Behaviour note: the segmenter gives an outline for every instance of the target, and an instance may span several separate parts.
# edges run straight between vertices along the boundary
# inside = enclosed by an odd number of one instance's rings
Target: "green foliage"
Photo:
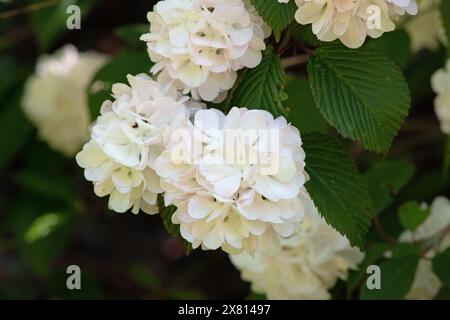
[[[136,283],[145,288],[150,290],[154,290],[159,288],[161,284],[159,280],[152,270],[145,266],[140,264],[135,264],[130,267],[129,273],[131,277]]]
[[[64,224],[66,217],[64,214],[56,213],[49,213],[42,215],[35,219],[28,227],[24,235],[24,239],[26,243],[31,244],[50,235],[55,229]]]
[[[99,114],[102,103],[106,100],[111,100],[111,88],[114,83],[127,83],[127,74],[136,75],[140,73],[149,73],[152,64],[145,50],[133,49],[132,49],[121,52],[118,56],[114,57],[104,66],[97,72],[92,81],[91,87],[89,91],[89,106],[92,119],[96,119]]]
[[[310,25],[302,25],[296,22],[294,22],[290,25],[289,30],[295,41],[301,44],[317,47],[323,45],[321,41],[317,39],[317,36],[313,34],[312,30]]]
[[[380,38],[376,39],[372,39],[368,41],[367,46],[382,53],[396,64],[403,69],[407,66],[410,61],[410,39],[406,31],[402,29],[400,29],[392,32],[388,32],[383,34]]]
[[[286,116],[289,111],[283,107],[283,101],[287,99],[285,91],[286,76],[281,64],[279,57],[273,52],[272,48],[268,48],[263,53],[263,57],[261,63],[256,68],[248,70],[245,74],[245,77],[236,90],[232,98],[231,106],[245,107],[251,109],[264,109],[269,111],[275,116],[281,115]]]
[[[410,182],[414,175],[415,171],[415,167],[410,162],[399,160],[387,160],[376,163],[365,175],[368,184],[369,192],[374,206],[377,213],[381,212],[391,204],[394,197]]]
[[[310,181],[305,185],[319,211],[324,217],[327,222],[337,230],[348,238],[352,244],[357,246],[362,247],[365,241],[365,236],[369,228],[374,209],[372,208],[367,186],[364,179],[357,169],[352,159],[339,143],[327,136],[318,134],[307,134],[303,136],[303,147],[307,155],[306,162],[306,170],[310,176]]]
[[[411,101],[408,87],[398,67],[379,53],[369,48],[349,49],[341,45],[328,45],[316,49],[308,64],[308,70],[312,90],[318,107],[327,121],[337,129],[343,137],[360,140],[367,150],[386,153],[389,149],[402,124],[408,113]]]
[[[117,36],[129,44],[134,46],[141,47],[145,47],[145,43],[139,39],[144,34],[149,32],[149,24],[133,24],[131,25],[127,25],[121,26],[115,29],[114,32]]]
[[[448,137],[447,140],[445,147],[444,154],[444,173],[445,177],[448,177],[448,173],[450,169],[450,137]]]
[[[427,218],[429,216],[430,210],[429,208],[424,208],[416,201],[411,201],[402,205],[399,209],[399,215],[400,221],[405,229],[413,231],[423,223]]]
[[[389,245],[385,243],[372,243],[365,252],[364,260],[362,262],[359,266],[357,271],[352,272],[349,276],[347,282],[347,296],[350,296],[351,292],[356,289],[356,288],[364,278],[366,275],[366,271],[369,266],[375,264],[383,255],[389,248]]]
[[[293,0],[286,4],[280,3],[276,1],[258,0],[250,0],[264,20],[272,29],[277,41],[280,39],[281,32],[294,20],[295,11],[298,9],[296,5]]]
[[[69,32],[69,31],[66,25],[66,21],[69,16],[67,10],[70,5],[76,5],[80,7],[82,17],[85,17],[94,7],[96,3],[96,0],[64,0],[40,9],[41,10],[34,10],[30,13],[32,25],[37,32],[34,34],[41,50],[44,51],[48,49],[52,44],[55,41],[65,32]],[[29,0],[30,3],[35,4],[43,1],[35,0]]]
[[[410,288],[414,279],[415,273],[419,259],[418,256],[411,255],[394,258],[380,264],[381,276],[381,288],[378,290],[370,290],[364,285],[362,286],[361,295],[361,299],[368,300],[393,300],[404,299]]]
[[[0,131],[0,146],[2,146],[2,150],[0,153],[0,169],[5,168],[14,158],[26,143],[32,132],[32,126],[27,120],[21,108],[20,101],[22,92],[21,90],[17,90],[12,97],[6,100],[0,110],[0,127],[2,128]]]
[[[286,91],[288,95],[287,105],[291,106],[290,115],[289,113],[288,120],[299,129],[301,133],[313,132],[326,133],[329,128],[328,124],[322,116],[316,107],[314,99],[307,79],[303,78],[290,78],[286,85]]]
[[[446,250],[436,255],[433,259],[432,263],[433,271],[438,277],[443,285],[449,288],[450,288],[450,248],[447,248]]]

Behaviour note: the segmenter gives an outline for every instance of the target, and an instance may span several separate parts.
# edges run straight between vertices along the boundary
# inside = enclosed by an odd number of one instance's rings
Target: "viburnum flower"
[[[400,235],[399,240],[405,243],[422,243],[426,249],[425,258],[420,259],[416,272],[414,281],[406,297],[408,299],[430,300],[434,298],[442,286],[438,277],[433,273],[432,264],[432,258],[437,254],[444,251],[450,247],[450,200],[444,197],[436,197],[429,208],[430,212],[426,220],[414,231],[405,231]],[[421,205],[426,208],[429,206],[425,203]]]
[[[125,212],[131,208],[133,213],[138,213],[140,209],[146,213],[153,214],[159,212],[156,206],[157,194],[162,192],[159,178],[154,171],[155,160],[164,149],[165,140],[171,130],[179,125],[184,119],[189,117],[189,112],[186,106],[188,98],[182,96],[174,90],[168,90],[147,76],[141,74],[136,76],[128,76],[129,86],[125,84],[114,84],[112,90],[114,101],[105,101],[101,108],[101,114],[91,129],[91,139],[76,157],[78,164],[85,169],[85,175],[86,179],[93,182],[95,194],[101,197],[109,195],[109,205],[112,210],[119,212]]]
[[[441,0],[419,0],[419,13],[417,16],[409,18],[405,23],[405,28],[409,35],[411,40],[411,49],[414,53],[424,49],[434,50],[438,49],[440,44],[446,45],[447,41],[439,7]]]
[[[226,115],[215,109],[197,111],[193,123],[187,121],[179,129],[189,133],[189,141],[176,141],[169,146],[156,161],[156,171],[162,179],[166,205],[175,205],[177,209],[172,218],[173,223],[180,225],[181,235],[195,247],[202,246],[204,250],[221,248],[227,252],[260,251],[275,253],[279,250],[279,236],[286,237],[291,235],[295,224],[303,217],[303,205],[298,196],[301,189],[308,178],[304,170],[305,158],[299,131],[286,122],[283,116],[275,119],[269,112],[261,110],[250,110],[235,107]],[[187,146],[188,156],[181,159],[176,159],[182,148]]]
[[[307,192],[303,190],[300,195],[301,201],[305,208],[305,215],[302,221],[297,224],[295,232],[291,237],[281,240],[282,248],[278,255],[271,256],[258,253],[252,256],[245,252],[237,255],[230,255],[231,261],[241,272],[241,277],[245,280],[250,282],[254,292],[266,295],[268,299],[278,299],[321,300],[330,298],[329,289],[333,287],[338,279],[346,280],[349,270],[355,270],[363,258],[363,254],[356,248],[351,247],[349,241],[330,226],[324,221]]]
[[[67,156],[72,156],[81,149],[82,145],[86,142],[89,136],[89,128],[90,118],[86,91],[95,73],[106,62],[106,56],[93,52],[79,53],[73,45],[67,45],[50,55],[41,57],[37,63],[36,72],[27,80],[22,101],[22,106],[25,113],[38,130],[38,135],[54,149],[61,152]]]
[[[295,0],[299,8],[296,13],[295,18],[297,22],[303,25],[311,24],[313,33],[317,36],[319,40],[328,42],[338,39],[345,45],[350,48],[358,48],[363,44],[367,36],[374,38],[380,37],[384,32],[388,32],[395,29],[394,21],[401,15],[407,13],[415,16],[418,10],[416,0]]]
[[[259,64],[262,58],[261,51],[265,49],[264,39],[271,32],[247,0],[193,0],[189,1],[163,0],[156,4],[153,11],[148,13],[148,19],[150,23],[150,33],[142,35],[141,40],[147,42],[148,52],[151,59],[155,64],[151,70],[155,74],[159,73],[159,81],[174,86],[185,94],[190,92],[195,99],[201,99],[207,101],[219,101],[225,98],[227,90],[231,88],[236,81],[237,71],[243,68],[254,68]]]
[[[442,132],[446,134],[450,134],[450,60],[446,63],[446,67],[435,72],[431,80],[431,84],[433,89],[437,95],[434,101],[435,112],[440,122]]]

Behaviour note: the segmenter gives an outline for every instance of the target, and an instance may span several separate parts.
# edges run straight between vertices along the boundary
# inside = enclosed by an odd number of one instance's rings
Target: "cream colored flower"
[[[430,214],[423,224],[417,228],[414,232],[406,231],[400,235],[399,240],[406,243],[417,242],[423,243],[428,249],[426,252],[426,259],[420,259],[414,281],[411,288],[406,297],[407,299],[420,300],[432,300],[441,288],[441,283],[437,276],[433,273],[431,260],[434,256],[450,247],[450,201],[444,197],[437,197],[432,203],[430,209]],[[428,205],[422,204],[426,207]]]
[[[138,213],[140,209],[145,212],[151,214],[157,213],[156,202],[157,194],[162,192],[159,178],[154,171],[155,160],[164,149],[165,141],[170,132],[189,116],[189,112],[185,105],[188,97],[180,97],[176,90],[168,91],[164,90],[159,84],[145,75],[127,76],[130,86],[123,84],[115,84],[112,89],[114,102],[105,101],[101,109],[101,115],[91,129],[91,139],[76,157],[78,164],[85,169],[85,178],[94,183],[94,192],[101,197],[109,195],[109,205],[112,210],[119,212],[125,212],[131,208],[133,213]]]
[[[90,118],[86,91],[95,73],[106,61],[105,56],[93,52],[79,53],[76,48],[70,45],[66,45],[52,55],[41,57],[37,64],[36,73],[31,76],[26,83],[22,104],[24,111],[33,124],[37,127],[40,138],[47,142],[52,148],[63,153],[67,156],[72,156],[79,151],[88,138]]]
[[[411,50],[416,53],[422,49],[437,50],[440,44],[447,44],[447,41],[439,8],[440,0],[419,0],[419,14],[416,16],[408,19],[405,24],[405,28],[409,35],[411,40]]]
[[[143,35],[140,39],[146,42],[151,60],[155,63],[151,71],[155,74],[159,74],[159,81],[174,86],[185,94],[190,92],[194,98],[209,101],[219,101],[225,98],[227,90],[231,88],[235,82],[238,70],[245,68],[254,68],[259,64],[262,58],[261,51],[265,49],[264,39],[268,34],[267,27],[248,1],[236,0],[191,0],[187,1],[171,0],[163,0],[156,4],[153,11],[148,13],[148,19],[150,23],[150,33]]]
[[[317,36],[319,40],[328,42],[338,39],[345,45],[350,48],[358,48],[363,44],[367,36],[374,38],[380,37],[384,32],[388,32],[395,29],[394,21],[401,15],[406,13],[414,15],[417,13],[417,5],[415,0],[296,0],[296,3],[299,8],[296,13],[295,17],[298,23],[305,25],[311,24],[313,33]]]
[[[433,89],[437,95],[434,101],[434,105],[437,118],[439,119],[442,132],[446,134],[450,134],[450,59],[447,63],[445,68],[439,70],[432,76],[431,83]]]
[[[289,238],[281,240],[282,246],[281,252],[274,256],[270,256],[257,253],[254,257],[246,253],[230,256],[232,262],[240,271],[243,279],[250,282],[254,292],[264,294],[270,299],[286,299],[309,300],[330,299],[330,294],[328,290],[333,287],[338,279],[346,279],[349,271],[357,268],[358,264],[363,260],[363,254],[357,249],[351,247],[348,240],[337,232],[322,219],[308,194],[303,191],[300,195],[301,201],[305,207],[305,215],[303,220],[298,223],[295,233]]]
[[[181,235],[195,247],[200,246],[205,250],[221,248],[228,252],[239,252],[244,250],[249,252],[260,251],[275,253],[279,250],[279,236],[286,237],[291,235],[295,224],[303,217],[303,205],[298,196],[301,189],[308,178],[304,170],[305,155],[301,147],[301,140],[298,130],[288,124],[283,117],[275,119],[267,111],[233,108],[226,117],[221,111],[213,109],[198,111],[192,123],[187,121],[178,128],[188,134],[188,141],[184,140],[170,144],[156,162],[156,171],[162,179],[162,186],[165,192],[165,203],[177,206],[177,210],[173,216],[173,223],[180,224]],[[183,147],[187,147],[187,156],[180,160],[175,157]],[[238,154],[245,155],[239,159]],[[236,142],[230,145],[230,141]]]

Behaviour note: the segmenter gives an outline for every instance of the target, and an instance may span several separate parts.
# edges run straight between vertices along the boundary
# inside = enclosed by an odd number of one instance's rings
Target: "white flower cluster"
[[[438,49],[440,44],[446,45],[447,41],[439,7],[441,0],[419,0],[419,14],[416,16],[409,19],[405,22],[405,28],[409,35],[411,40],[411,49],[414,53],[424,49],[434,50]]]
[[[140,209],[149,214],[153,214],[159,212],[156,206],[157,194],[162,192],[160,187],[159,178],[154,171],[155,160],[164,149],[164,142],[170,131],[189,115],[186,105],[187,97],[182,97],[175,91],[168,92],[157,83],[145,75],[134,76],[128,76],[129,86],[122,84],[115,84],[112,89],[114,102],[105,101],[101,109],[101,115],[92,128],[90,140],[76,158],[79,165],[85,169],[85,175],[86,179],[93,182],[96,195],[101,197],[109,195],[109,207],[118,212],[124,212],[132,208],[132,212],[138,213]]]
[[[286,299],[309,300],[330,299],[330,294],[328,290],[333,287],[338,279],[346,280],[349,270],[356,269],[358,264],[363,260],[363,254],[359,250],[350,246],[349,241],[326,223],[320,216],[314,204],[306,192],[302,192],[300,196],[305,208],[305,215],[303,220],[297,225],[295,233],[292,237],[282,240],[282,250],[278,255],[272,256],[257,254],[253,256],[246,253],[235,255],[230,255],[231,261],[241,271],[241,275],[244,280],[251,282],[252,290],[257,293],[265,294],[268,299]]]
[[[106,57],[100,54],[92,52],[79,53],[76,48],[70,45],[66,45],[52,55],[41,57],[37,64],[36,73],[29,78],[26,84],[22,104],[24,111],[28,117],[37,127],[39,136],[54,149],[68,156],[72,156],[79,151],[88,138],[90,118],[86,90],[95,73],[106,61]]]
[[[450,247],[450,200],[444,197],[437,197],[432,203],[430,207],[430,213],[426,220],[414,232],[406,231],[400,235],[399,240],[406,243],[419,242],[428,248],[425,254],[425,259],[420,259],[416,272],[414,281],[410,290],[406,297],[407,299],[420,300],[429,300],[433,299],[440,289],[442,285],[439,279],[433,272],[431,259],[437,254],[444,251]],[[428,207],[427,203],[422,206]]]
[[[259,64],[262,58],[261,51],[265,49],[264,39],[270,34],[268,28],[257,14],[254,8],[246,0],[191,0],[187,1],[171,0],[163,0],[156,4],[153,12],[148,12],[148,19],[150,23],[150,33],[144,35],[140,38],[147,43],[148,51],[151,60],[156,63],[151,70],[153,74],[158,74],[159,79],[162,83],[174,86],[185,94],[190,93],[196,99],[201,99],[207,101],[222,101],[226,96],[226,92],[234,85],[237,75],[237,71],[243,68],[254,68]]]
[[[432,76],[431,83],[432,87],[437,96],[434,101],[435,112],[440,122],[441,129],[443,133],[449,135],[450,133],[450,60],[446,63],[446,67],[435,72],[436,73]]]
[[[358,48],[363,44],[367,36],[374,38],[380,37],[384,32],[388,32],[395,29],[394,21],[400,16],[406,13],[413,15],[417,14],[418,9],[416,0],[295,0],[298,7],[295,17],[296,21],[303,25],[311,24],[313,33],[317,36],[319,40],[328,42],[338,39],[345,45],[350,48]],[[285,0],[279,0],[279,2],[289,2]]]
[[[262,110],[248,110],[244,108],[232,108],[228,115],[214,109],[197,111],[193,123],[186,122],[183,132],[189,132],[188,140],[172,143],[156,162],[156,171],[162,178],[162,186],[165,191],[166,205],[173,204],[178,208],[173,217],[173,223],[180,224],[181,235],[195,247],[201,246],[205,249],[216,249],[220,247],[228,252],[239,252],[243,250],[248,252],[261,251],[275,253],[280,250],[279,237],[289,237],[303,215],[303,204],[299,198],[299,193],[307,179],[304,169],[305,163],[305,155],[301,147],[302,142],[298,130],[287,123],[283,116],[275,119],[270,113]],[[174,164],[174,156],[184,145],[193,150],[185,160]]]

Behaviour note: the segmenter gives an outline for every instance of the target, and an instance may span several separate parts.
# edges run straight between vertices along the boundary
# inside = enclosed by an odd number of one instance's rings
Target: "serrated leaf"
[[[382,263],[379,265],[381,273],[381,288],[371,290],[365,285],[362,286],[361,295],[361,299],[368,300],[397,300],[404,299],[412,284],[414,279],[419,257],[414,255],[409,256],[404,256],[392,259]]]
[[[401,72],[397,66],[379,53],[369,48],[351,49],[335,44],[321,47],[315,50],[308,64],[308,70],[312,91],[318,107],[327,121],[339,131],[342,136],[356,140],[360,140],[367,150],[386,153],[391,145],[409,111],[411,99],[409,89]]]
[[[429,208],[425,208],[420,205],[417,201],[410,201],[400,206],[399,211],[399,218],[402,225],[405,229],[413,231],[419,227],[427,218],[429,216],[430,210]]]
[[[286,85],[286,91],[288,95],[287,105],[291,106],[290,113],[287,119],[303,133],[312,132],[326,133],[329,128],[328,124],[315,106],[315,102],[307,79],[303,78],[290,78]]]
[[[434,257],[432,263],[433,271],[440,280],[444,286],[449,287],[450,287],[450,248],[449,248],[445,250],[446,251],[440,253]]]
[[[371,206],[371,202],[368,193],[367,186],[364,179],[357,169],[353,161],[349,155],[338,142],[328,136],[310,133],[302,136],[303,145],[306,155],[306,170],[310,176],[310,181],[305,185],[319,211],[328,223],[349,239],[352,245],[363,247],[365,236],[369,228],[372,215],[374,210]]]
[[[414,175],[415,171],[414,165],[407,161],[397,160],[385,160],[374,165],[365,175],[365,177],[368,183],[369,191],[374,206],[377,213],[379,213],[388,207],[392,203],[394,195],[396,195],[410,182]]]
[[[286,82],[286,77],[279,58],[270,47],[263,52],[263,57],[261,63],[256,68],[247,70],[245,77],[234,93],[231,102],[231,106],[243,107],[251,109],[264,109],[269,111],[275,116],[283,115],[287,117],[288,110],[283,107],[283,101],[288,98],[284,90],[284,86]]]
[[[92,119],[96,119],[99,113],[102,103],[106,100],[111,99],[111,88],[114,83],[127,83],[127,74],[135,75],[142,73],[148,73],[152,65],[147,53],[145,50],[132,49],[121,52],[118,56],[114,57],[96,73],[93,79],[88,93],[89,105],[91,116]]]
[[[295,41],[301,44],[305,44],[310,46],[317,47],[321,46],[323,44],[312,31],[312,29],[311,25],[302,25],[296,22],[293,22],[290,26],[289,28],[290,32],[293,37]]]
[[[380,38],[368,40],[367,46],[382,53],[392,60],[395,63],[402,68],[405,68],[408,64],[411,57],[410,42],[411,42],[409,36],[406,31],[402,29],[398,29],[391,32],[385,32]]]
[[[250,0],[260,15],[264,20],[272,29],[277,41],[279,40],[282,31],[293,21],[297,7],[294,1],[290,1],[289,3],[279,3],[275,0]]]

